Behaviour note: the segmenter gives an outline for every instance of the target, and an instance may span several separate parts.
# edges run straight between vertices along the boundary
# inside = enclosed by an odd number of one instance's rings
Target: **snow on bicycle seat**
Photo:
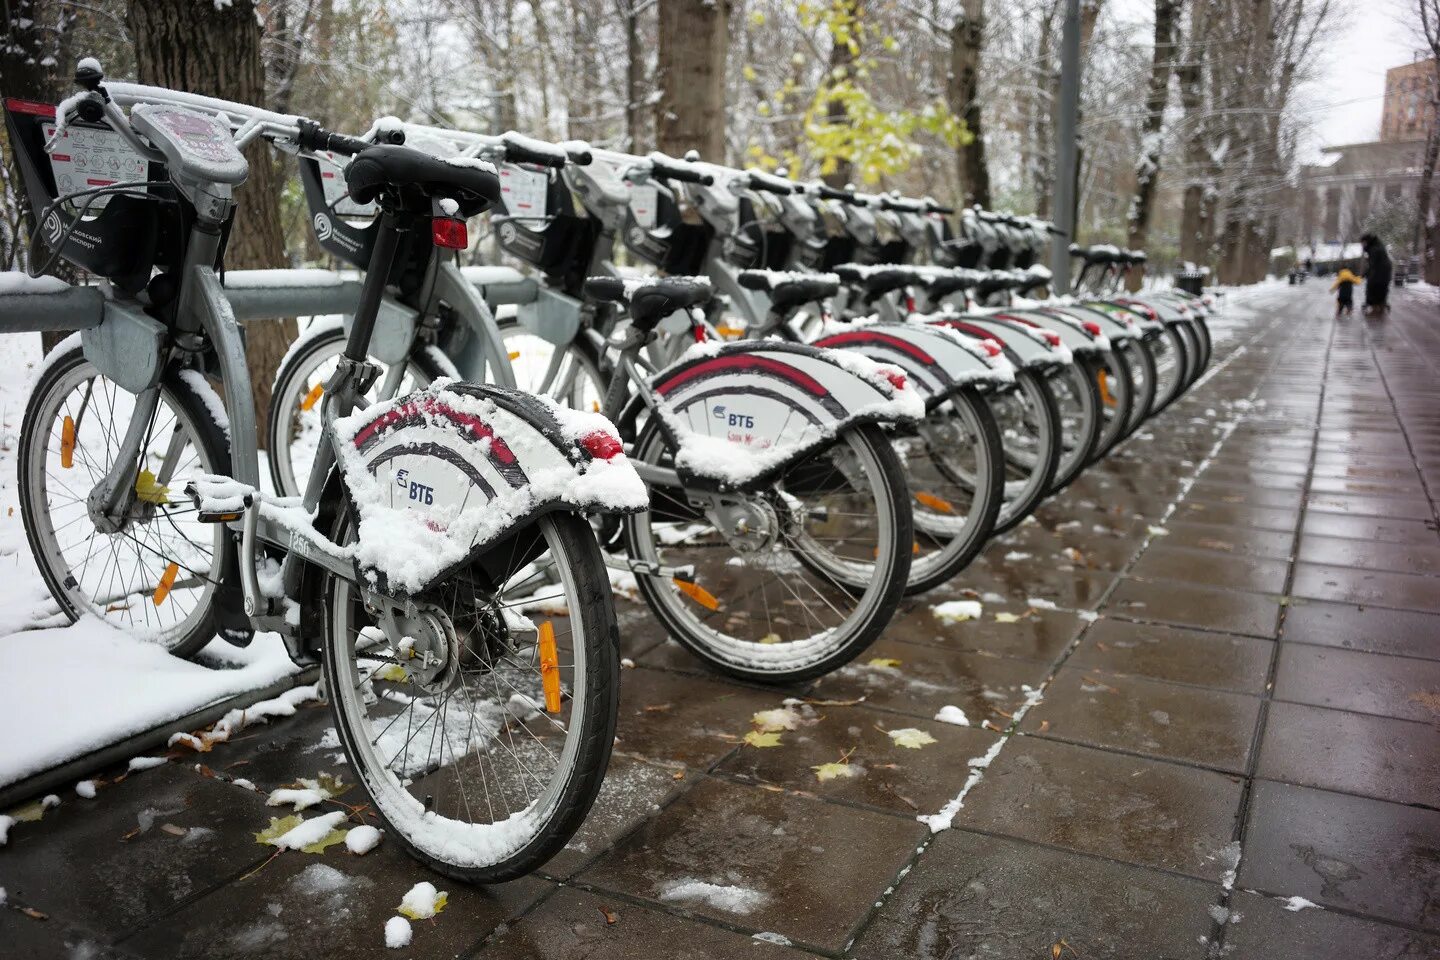
[[[931,267],[929,268],[917,268],[917,283],[933,298],[940,298],[959,291],[974,288],[979,282],[980,274],[970,269],[958,268]]]
[[[840,283],[839,276],[830,273],[818,274],[763,270],[744,270],[738,276],[738,284],[745,289],[767,292],[776,307],[787,307],[814,301],[820,301],[833,296],[838,292]]]
[[[458,203],[460,216],[469,218],[500,202],[501,190],[499,176],[492,163],[468,158],[441,159],[416,149],[398,145],[376,145],[360,151],[345,169],[345,179],[351,198],[360,205],[374,201],[388,189],[394,188],[403,192],[414,190],[432,199],[452,199]]]
[[[914,267],[892,265],[867,265],[850,263],[836,266],[833,272],[845,283],[862,285],[869,295],[878,296],[917,282],[917,273]]]
[[[700,305],[710,300],[714,294],[708,280],[702,277],[672,277],[629,279],[606,277],[594,277],[586,280],[584,290],[590,297],[603,301],[628,303],[631,320],[638,329],[651,330],[664,319],[677,311]]]

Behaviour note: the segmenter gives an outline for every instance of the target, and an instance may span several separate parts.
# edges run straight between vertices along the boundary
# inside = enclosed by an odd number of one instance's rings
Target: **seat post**
[[[382,214],[380,226],[371,255],[359,300],[344,353],[345,357],[357,363],[365,361],[381,303],[396,257],[400,236],[404,229],[397,214],[391,210]]]

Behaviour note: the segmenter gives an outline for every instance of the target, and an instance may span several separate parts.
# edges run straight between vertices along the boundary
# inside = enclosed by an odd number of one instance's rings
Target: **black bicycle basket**
[[[589,262],[598,225],[574,195],[562,176],[551,170],[526,166],[521,169],[541,173],[547,177],[545,193],[545,210],[531,214],[495,210],[491,221],[501,248],[507,253],[540,270],[548,276],[559,276]]]
[[[6,126],[33,218],[45,220],[36,227],[43,243],[36,246],[37,261],[47,259],[46,248],[89,273],[108,279],[124,293],[135,294],[146,286],[154,269],[178,268],[182,264],[185,239],[194,217],[193,209],[170,187],[165,163],[151,162],[136,154],[127,141],[107,124],[71,121],[60,135],[53,152],[47,153],[44,146],[56,129],[56,106],[6,97],[4,104]],[[138,185],[125,192],[95,193],[108,186],[133,182]],[[73,201],[55,202],[60,196],[78,193]],[[222,253],[229,228],[228,222],[222,237]]]

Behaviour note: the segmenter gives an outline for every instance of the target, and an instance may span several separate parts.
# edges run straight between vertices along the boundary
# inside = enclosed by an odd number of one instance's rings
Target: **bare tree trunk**
[[[642,96],[641,91],[644,73],[644,58],[641,42],[639,18],[636,0],[617,0],[626,36],[626,88],[625,125],[627,149],[633,153],[641,153]]]
[[[1131,249],[1142,250],[1146,247],[1160,167],[1164,114],[1169,98],[1170,78],[1174,61],[1178,0],[1155,0],[1154,47],[1152,57],[1152,68],[1142,130],[1141,151],[1136,170],[1136,188],[1129,213],[1129,228],[1127,244]],[[1143,277],[1143,270],[1131,270],[1126,278],[1131,291],[1139,290]]]
[[[265,100],[265,77],[261,54],[261,30],[252,6],[241,2],[221,8],[192,0],[129,0],[128,23],[135,42],[138,79],[142,82],[252,104]],[[269,268],[285,266],[285,251],[279,211],[280,181],[270,146],[261,139],[245,150],[250,167],[249,179],[237,192],[238,203],[226,254],[226,264],[238,268]],[[266,446],[265,430],[274,374],[281,358],[298,333],[295,319],[252,322],[245,325],[247,359],[255,398],[261,448]]]
[[[1053,176],[1055,135],[1053,127],[1055,111],[1058,103],[1058,74],[1052,62],[1054,21],[1058,3],[1043,15],[1039,38],[1037,57],[1039,62],[1037,86],[1048,91],[1048,95],[1038,103],[1033,134],[1036,142],[1035,163],[1029,172],[1036,201],[1037,216],[1043,219],[1052,219]]]
[[[0,89],[9,97],[54,103],[68,95],[73,66],[69,41],[75,15],[59,0],[0,0],[6,19],[5,31],[0,34]],[[0,126],[0,153],[8,163],[7,192],[11,190],[15,221],[0,225],[1,269],[24,269],[29,267],[25,250],[34,228],[34,213],[24,195],[23,182],[6,134]],[[79,272],[65,260],[58,260],[49,273],[72,284],[79,279]],[[46,354],[67,335],[64,331],[42,333],[42,349]]]
[[[1419,237],[1416,247],[1421,257],[1421,270],[1427,283],[1440,284],[1440,217],[1434,209],[1433,187],[1438,155],[1440,152],[1440,101],[1433,105],[1433,113],[1430,132],[1426,143],[1424,164],[1418,194],[1418,227]]]
[[[696,148],[706,160],[725,162],[725,69],[728,44],[729,0],[659,0],[658,84],[660,88],[656,133],[658,150],[677,156]]]
[[[963,10],[950,30],[951,59],[947,88],[947,100],[951,112],[963,119],[973,139],[970,143],[956,148],[957,167],[965,205],[977,204],[985,208],[991,207],[991,191],[982,125],[983,120],[978,92],[985,21],[984,0],[965,0]]]

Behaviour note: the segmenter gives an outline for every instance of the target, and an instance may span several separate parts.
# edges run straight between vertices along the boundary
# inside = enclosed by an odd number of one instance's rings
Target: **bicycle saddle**
[[[839,279],[834,275],[808,275],[760,270],[745,270],[738,275],[739,285],[746,289],[768,292],[775,308],[783,308],[826,299],[835,295],[839,289]]]
[[[500,181],[494,166],[483,161],[462,160],[458,161],[443,160],[422,151],[400,145],[375,145],[361,151],[346,168],[345,175],[350,197],[359,204],[375,201],[388,191],[396,191],[403,206],[415,212],[422,212],[422,200],[451,199],[459,205],[459,215],[464,218],[473,216],[496,204],[500,198]]]
[[[937,299],[959,291],[975,287],[979,280],[973,271],[961,268],[954,269],[938,269],[934,271],[924,271],[918,278],[918,284],[933,298]]]
[[[916,282],[916,272],[912,269],[894,266],[876,267],[854,264],[846,264],[835,267],[833,271],[844,283],[861,285],[869,297],[873,298]]]
[[[599,277],[587,279],[584,286],[585,293],[597,300],[627,303],[631,320],[637,328],[647,331],[654,329],[664,318],[679,310],[706,303],[714,295],[708,283],[691,278],[678,277],[662,278],[629,284],[619,278]]]

